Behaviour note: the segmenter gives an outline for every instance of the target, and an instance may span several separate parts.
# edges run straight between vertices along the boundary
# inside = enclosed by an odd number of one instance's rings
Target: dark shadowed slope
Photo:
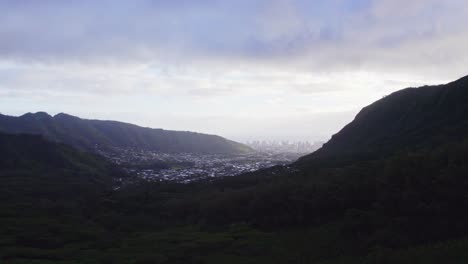
[[[78,151],[69,146],[50,142],[38,135],[9,135],[0,133],[0,197],[3,202],[27,199],[45,198],[66,200],[71,199],[81,199],[88,195],[100,194],[104,191],[109,190],[115,185],[117,177],[122,177],[121,173],[110,164],[99,157]]]
[[[353,121],[336,134],[318,151],[299,160],[298,164],[306,164],[315,160],[354,160],[358,158],[370,158],[386,156],[397,151],[403,151],[407,149],[432,147],[449,140],[454,141],[467,135],[468,131],[468,76],[446,85],[430,86],[404,89],[394,93],[362,109]]]
[[[117,147],[145,149],[166,152],[216,153],[229,154],[237,154],[252,151],[249,147],[233,141],[214,135],[209,135],[191,132],[173,131],[158,129],[145,128],[130,124],[120,122],[112,121],[88,120],[65,114],[59,114],[53,117],[45,113],[40,112],[33,114],[29,113],[19,117],[0,115],[0,131],[7,133],[21,133],[40,134],[53,141],[69,144],[78,148],[88,150],[93,149],[97,145],[104,147]]]

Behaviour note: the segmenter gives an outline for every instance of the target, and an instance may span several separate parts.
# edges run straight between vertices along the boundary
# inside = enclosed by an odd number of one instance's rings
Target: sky
[[[0,113],[12,115],[43,111],[53,114],[64,112],[85,118],[123,121],[149,127],[217,134],[237,141],[258,140],[325,140],[352,120],[361,108],[399,89],[426,85],[446,83],[468,74],[468,0],[223,0],[104,0],[100,1],[88,0],[0,0]]]

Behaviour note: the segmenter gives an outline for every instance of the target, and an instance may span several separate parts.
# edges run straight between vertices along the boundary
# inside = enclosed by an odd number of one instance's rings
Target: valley
[[[196,180],[200,180],[220,177],[233,176],[279,165],[286,165],[295,161],[305,153],[284,152],[278,151],[262,152],[256,151],[244,154],[212,154],[180,153],[165,153],[147,150],[114,148],[112,149],[95,147],[97,153],[113,163],[125,169],[129,174],[136,175],[138,178],[150,181],[172,181],[186,183]]]
[[[434,263],[455,264],[468,258],[467,228],[468,148],[468,77],[444,85],[405,89],[390,95],[362,109],[355,119],[334,135],[321,148],[306,155],[298,151],[315,145],[300,143],[255,143],[246,145],[215,136],[192,133],[168,132],[108,121],[93,121],[60,116],[54,117],[38,113],[19,117],[0,116],[0,124],[5,132],[0,134],[0,247],[0,260],[13,264],[34,263],[120,263],[124,264],[161,263],[165,264],[186,263],[334,263]],[[72,124],[83,132],[71,133]],[[23,131],[42,132],[37,135],[27,135]],[[94,149],[75,147],[85,143]],[[141,136],[137,141],[128,135]]]
[[[217,1],[66,1],[0,0],[0,264],[468,264],[468,48],[468,1],[323,0]]]

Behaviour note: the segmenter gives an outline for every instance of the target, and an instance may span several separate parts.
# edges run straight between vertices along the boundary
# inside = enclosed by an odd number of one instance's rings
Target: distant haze
[[[240,141],[253,140],[325,140],[351,120],[362,107],[392,92],[406,87],[443,83],[468,74],[468,2],[464,0],[441,1],[437,0],[336,0],[308,1],[304,0],[214,1],[157,0],[111,1],[6,0],[0,2],[0,113],[18,116],[26,112],[46,111],[52,114],[64,112],[85,118],[118,120],[156,128],[195,131],[219,135]]]

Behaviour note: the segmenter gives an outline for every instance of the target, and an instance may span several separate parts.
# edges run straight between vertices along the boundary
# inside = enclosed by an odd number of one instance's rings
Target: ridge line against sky
[[[65,112],[85,118],[110,119],[173,130],[188,130],[214,134],[241,141],[259,139],[325,140],[351,120],[362,107],[394,91],[407,87],[445,83],[468,74],[468,29],[468,2],[460,0],[445,1],[427,0],[332,0],[326,1],[286,0],[240,1],[188,0],[160,1],[155,0],[117,1],[0,0],[0,113],[20,115],[26,112],[45,111],[51,114]]]

